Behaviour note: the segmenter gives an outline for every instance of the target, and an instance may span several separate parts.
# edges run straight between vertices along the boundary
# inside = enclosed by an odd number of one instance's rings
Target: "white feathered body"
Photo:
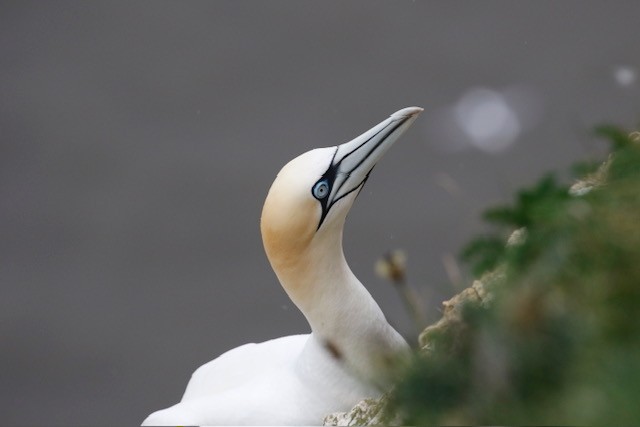
[[[396,357],[409,351],[406,342],[386,320],[380,308],[348,266],[342,248],[343,227],[350,208],[376,162],[413,121],[422,108],[410,107],[399,111],[355,139],[342,145],[312,150],[299,156],[283,167],[272,185],[264,205],[260,223],[265,252],[284,290],[305,316],[312,330],[312,334],[291,336],[239,347],[202,366],[193,374],[180,403],[152,414],[145,420],[144,425],[318,425],[328,413],[347,410],[364,398],[377,396],[390,385]]]
[[[332,412],[348,410],[364,397],[375,397],[379,395],[379,391],[358,380],[348,373],[312,334],[282,337],[257,344],[247,344],[229,351],[200,367],[194,372],[180,403],[152,414],[144,421],[143,425],[215,425],[228,424],[231,420],[238,425],[321,425],[324,417]]]

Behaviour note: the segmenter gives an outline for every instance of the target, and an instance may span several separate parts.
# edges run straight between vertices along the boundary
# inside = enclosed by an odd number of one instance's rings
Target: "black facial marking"
[[[337,146],[333,155],[331,163],[329,167],[322,176],[312,187],[312,196],[313,194],[313,189],[318,182],[325,180],[328,185],[328,196],[321,199],[317,199],[320,203],[322,208],[322,212],[320,220],[318,224],[317,230],[319,229],[323,222],[331,206],[328,202],[331,194],[337,173],[339,163],[334,165],[334,160],[338,150]]]
[[[366,140],[363,142],[357,147],[350,152],[345,155],[338,163],[338,165],[345,159],[355,152],[357,151],[366,144],[372,139],[381,133],[386,129],[386,126],[385,126]],[[390,133],[398,127],[400,125],[396,125],[391,131]],[[386,138],[384,138],[377,144],[379,145]]]
[[[384,127],[341,158],[338,162],[335,162],[335,158],[339,149],[337,146],[334,153],[329,167],[318,181],[313,185],[311,190],[313,196],[313,187],[323,180],[326,180],[328,186],[328,196],[320,199],[316,198],[320,203],[322,210],[321,217],[316,230],[319,230],[330,209],[336,202],[357,190],[361,190],[366,182],[373,167],[367,173],[363,181],[350,190],[333,200],[329,200],[332,193],[337,194],[349,179],[344,179],[335,190],[333,189],[340,165],[349,156],[360,149],[381,133],[385,132],[388,134],[383,137],[376,144],[351,170],[341,172],[347,174],[347,178],[350,173],[360,167],[377,149],[386,139],[388,135],[392,134],[396,129],[402,125],[405,121],[399,121],[389,129],[388,125]]]

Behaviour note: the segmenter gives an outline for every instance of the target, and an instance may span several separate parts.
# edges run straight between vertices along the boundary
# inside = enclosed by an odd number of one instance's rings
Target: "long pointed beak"
[[[367,178],[371,170],[384,154],[412,124],[423,109],[419,107],[408,107],[395,112],[388,118],[354,139],[338,146],[332,162],[336,174],[329,198],[331,204],[350,193],[360,188]]]

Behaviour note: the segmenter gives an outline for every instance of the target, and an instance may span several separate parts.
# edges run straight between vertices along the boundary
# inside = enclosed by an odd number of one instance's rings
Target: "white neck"
[[[334,229],[329,228],[318,233],[306,248],[299,253],[295,261],[280,265],[272,260],[273,267],[282,285],[292,300],[306,317],[315,336],[337,360],[368,380],[381,384],[385,383],[396,353],[407,349],[407,345],[403,338],[388,324],[381,310],[370,294],[352,272],[345,259],[342,246],[342,224],[332,224]]]

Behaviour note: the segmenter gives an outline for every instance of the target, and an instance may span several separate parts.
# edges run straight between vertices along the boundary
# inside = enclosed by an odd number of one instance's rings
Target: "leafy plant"
[[[430,335],[429,349],[417,357],[389,399],[388,408],[408,424],[593,424],[600,423],[633,424],[640,422],[640,407],[636,404],[640,391],[640,146],[619,129],[609,126],[597,128],[597,133],[611,140],[612,154],[602,166],[585,168],[589,174],[571,190],[549,174],[530,188],[518,192],[513,205],[492,208],[483,217],[495,227],[495,232],[472,241],[461,253],[481,282],[487,282],[491,272],[500,271],[499,280],[493,280],[490,303],[465,303],[455,327]],[[522,237],[507,245],[504,237],[519,229]]]

